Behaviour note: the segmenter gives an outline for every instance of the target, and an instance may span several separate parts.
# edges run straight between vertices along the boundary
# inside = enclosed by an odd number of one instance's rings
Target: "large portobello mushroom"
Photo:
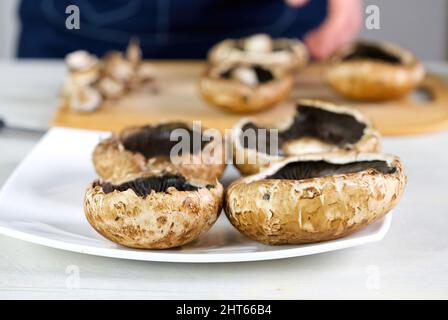
[[[225,146],[222,138],[206,136],[203,132],[198,131],[188,124],[180,122],[170,122],[153,126],[149,125],[140,127],[126,129],[118,135],[114,135],[100,142],[96,147],[93,153],[93,162],[96,170],[100,177],[106,180],[121,181],[129,175],[141,173],[148,171],[167,170],[173,172],[178,172],[186,176],[212,181],[220,177],[226,166],[225,157]],[[189,143],[189,150],[183,154],[175,157],[171,155],[172,148],[178,144],[178,140],[171,140],[172,131],[179,129],[185,133]]]
[[[284,100],[288,96],[293,84],[293,80],[290,74],[279,69],[271,68],[256,64],[226,63],[211,66],[201,78],[199,84],[199,88],[202,95],[206,101],[213,105],[232,112],[245,113],[258,111],[272,107]]]
[[[233,157],[235,166],[244,174],[254,174],[267,167],[272,163],[280,161],[288,156],[307,154],[354,151],[361,152],[378,152],[380,147],[380,134],[372,128],[366,118],[359,112],[353,109],[344,107],[321,101],[313,100],[299,100],[296,104],[296,110],[294,114],[277,125],[260,125],[255,120],[248,118],[242,119],[232,130],[231,137],[233,148]],[[276,131],[268,131],[276,128],[278,134],[272,135]]]
[[[343,237],[379,220],[393,208],[399,200],[407,181],[401,162],[398,157],[376,154],[354,154],[320,156],[316,155],[289,158],[256,175],[246,177],[236,181],[227,190],[225,204],[225,211],[230,221],[238,230],[251,239],[267,244],[296,244],[323,241]]]
[[[96,181],[90,185],[86,193],[84,203],[84,211],[89,222],[95,230],[108,239],[123,246],[146,249],[162,249],[182,246],[196,239],[213,225],[220,213],[222,204],[223,188],[221,184],[216,181],[212,184],[189,181],[184,176],[167,173],[154,176],[143,176],[118,184],[102,181]]]
[[[280,39],[272,39],[269,35],[263,34],[257,34],[246,38],[236,39],[227,39],[217,44],[210,50],[208,55],[209,61],[213,64],[219,64],[223,62],[250,63],[273,67],[278,67],[284,70],[293,70],[303,66],[308,62],[308,53],[304,44],[298,40],[282,38]]]
[[[402,97],[410,92],[417,87],[424,77],[424,67],[410,51],[388,43],[378,43],[360,42],[351,45],[343,49],[332,58],[332,62],[327,73],[327,79],[332,88],[340,94],[351,99],[377,101],[395,99]]]

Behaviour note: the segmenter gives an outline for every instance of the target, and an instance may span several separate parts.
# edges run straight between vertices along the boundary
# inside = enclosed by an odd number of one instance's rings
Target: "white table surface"
[[[384,241],[355,248],[312,256],[265,262],[221,264],[184,264],[139,262],[97,257],[67,252],[31,244],[0,235],[0,298],[156,298],[160,299],[227,298],[356,298],[448,298],[448,132],[423,136],[388,138],[384,140],[384,150],[401,156],[406,166],[409,182],[401,202],[395,210],[391,228]],[[0,62],[0,114],[12,124],[45,129],[55,107],[56,96],[65,71],[61,63],[28,61],[19,63]],[[0,187],[14,168],[39,139],[39,135],[4,132],[0,134]],[[432,63],[431,69],[448,74],[448,64]]]

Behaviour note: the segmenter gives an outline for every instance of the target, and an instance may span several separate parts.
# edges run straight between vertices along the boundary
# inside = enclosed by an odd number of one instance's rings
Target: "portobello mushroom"
[[[100,180],[93,182],[86,191],[84,202],[84,210],[88,221],[96,231],[108,239],[118,244],[128,247],[146,249],[162,249],[182,246],[196,239],[208,230],[213,225],[220,213],[223,194],[223,186],[218,182],[210,183],[194,180],[190,180],[181,175],[163,172],[159,175],[142,175],[118,184]]]
[[[331,66],[328,68],[327,77],[328,82],[333,89],[344,97],[357,100],[377,101],[386,100],[397,99],[402,97],[409,93],[417,87],[423,79],[425,71],[423,66],[413,54],[409,51],[389,43],[358,42],[347,47],[336,53],[331,59]]]
[[[358,111],[326,102],[314,100],[297,100],[294,114],[277,125],[262,125],[250,118],[243,118],[232,130],[231,138],[233,147],[233,155],[234,163],[242,174],[254,174],[267,167],[272,163],[280,161],[288,156],[305,154],[354,151],[361,152],[378,152],[380,147],[380,134],[372,128],[366,118]]]
[[[214,66],[211,66],[201,78],[199,84],[199,88],[202,95],[205,100],[212,105],[222,108],[228,111],[242,113],[253,112],[263,110],[272,107],[284,100],[288,96],[293,84],[293,80],[290,74],[277,69],[264,66],[257,64],[226,63]]]
[[[274,67],[286,70],[295,70],[305,65],[308,60],[308,52],[303,43],[298,40],[282,38],[278,39],[272,39],[269,35],[263,34],[257,34],[246,38],[236,39],[227,39],[217,44],[209,50],[208,59],[213,64],[220,64],[224,62],[231,63],[240,63],[259,64],[268,67]]]
[[[216,136],[210,136],[186,123],[180,122],[169,122],[160,124],[125,129],[118,135],[114,135],[100,142],[96,147],[93,153],[93,163],[98,174],[101,178],[106,180],[121,181],[129,175],[141,173],[148,171],[166,171],[177,172],[189,177],[212,181],[220,177],[226,166],[225,157],[225,145],[221,138]],[[179,142],[176,138],[183,138],[188,139],[188,149],[178,154],[172,154],[173,149]],[[175,132],[185,133],[185,137],[172,136]]]
[[[243,178],[233,183],[227,190],[225,202],[225,212],[231,223],[242,233],[253,240],[268,244],[297,244],[324,241],[343,237],[379,220],[397,205],[407,181],[400,158],[388,155],[363,153],[351,153],[342,155],[333,154],[292,157],[273,165],[261,173]]]

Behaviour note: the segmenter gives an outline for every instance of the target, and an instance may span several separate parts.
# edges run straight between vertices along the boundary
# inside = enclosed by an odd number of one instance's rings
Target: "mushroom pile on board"
[[[99,108],[103,101],[118,99],[122,97],[130,91],[139,89],[154,83],[155,75],[155,68],[150,64],[142,60],[142,55],[141,50],[137,41],[131,41],[125,53],[117,51],[113,51],[106,54],[104,58],[100,59],[84,50],[76,51],[67,55],[65,60],[68,68],[68,72],[62,93],[63,97],[71,110],[82,112],[91,112]]]

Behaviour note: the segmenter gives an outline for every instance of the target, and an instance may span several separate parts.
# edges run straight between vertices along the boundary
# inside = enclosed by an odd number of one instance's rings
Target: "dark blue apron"
[[[323,20],[326,14],[326,0],[312,0],[305,7],[297,9],[288,7],[282,0],[199,0],[191,1],[183,0],[32,0],[22,0],[20,8],[20,18],[22,25],[18,49],[18,58],[59,58],[74,50],[85,49],[100,56],[109,50],[116,49],[123,50],[131,37],[139,37],[145,58],[204,58],[208,49],[215,43],[225,38],[240,37],[255,33],[268,33],[275,37],[285,36],[302,38],[306,32],[318,26]],[[79,30],[69,30],[65,28],[66,6],[76,4],[80,10],[81,21]]]

